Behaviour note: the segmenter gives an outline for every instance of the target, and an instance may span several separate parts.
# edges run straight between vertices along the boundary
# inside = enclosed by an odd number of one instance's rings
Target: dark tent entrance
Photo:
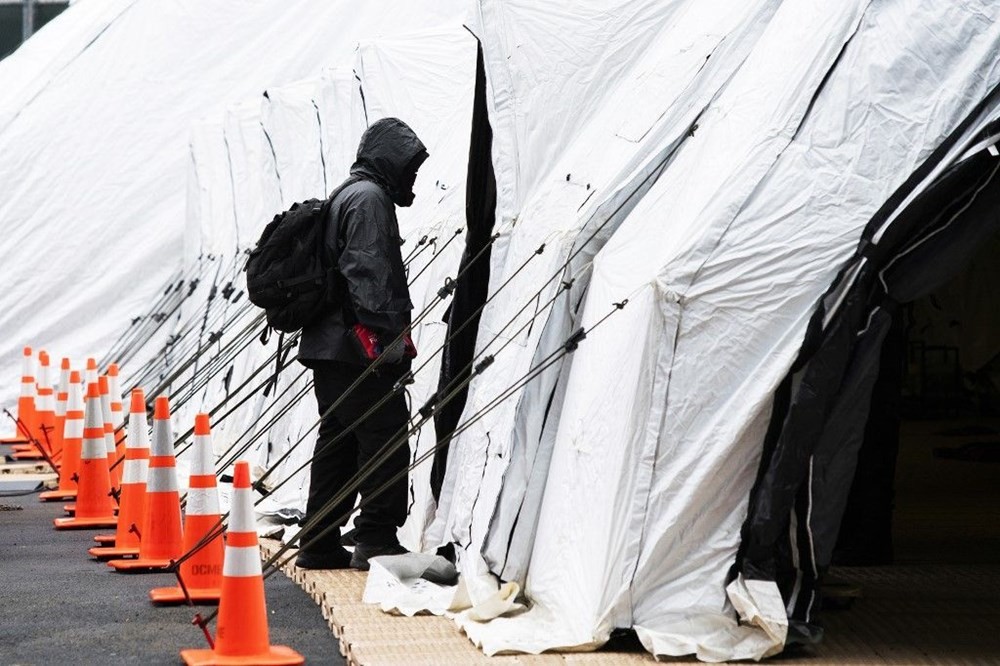
[[[822,626],[823,643],[807,650],[828,657],[876,653],[888,663],[976,663],[1000,650],[1000,606],[996,602],[1000,589],[1000,359],[995,350],[1000,343],[1000,260],[1000,236],[993,236],[954,278],[932,293],[901,307],[886,335],[853,480],[828,571],[822,576],[818,598],[819,612],[812,613],[805,638],[816,638]]]
[[[937,290],[901,308],[883,343],[878,380],[875,384],[863,442],[833,556],[833,565],[885,565],[895,563],[1000,563],[1000,281],[1000,235],[986,241],[957,275]]]
[[[906,558],[918,558],[931,553],[929,534],[938,540],[937,550],[959,549],[941,501],[976,493],[959,468],[937,468],[947,460],[933,457],[934,449],[957,449],[973,442],[962,439],[947,442],[947,431],[989,434],[1000,428],[990,412],[996,396],[983,381],[990,376],[998,331],[992,320],[997,289],[971,295],[969,283],[1000,261],[995,251],[1000,233],[1000,122],[1000,93],[996,89],[898,189],[867,224],[855,252],[819,304],[796,363],[778,390],[733,574],[777,583],[785,600],[790,623],[788,643],[814,642],[823,635],[819,619],[824,581],[831,564],[884,565]],[[928,308],[949,294],[948,303],[955,307],[976,301],[983,315],[968,318],[963,341],[946,315],[939,336],[927,327]],[[989,518],[997,495],[982,496],[983,524],[998,524]],[[953,475],[958,488],[934,487]],[[986,552],[988,562],[1000,564],[1000,553]],[[995,472],[985,471],[983,480],[996,479]]]

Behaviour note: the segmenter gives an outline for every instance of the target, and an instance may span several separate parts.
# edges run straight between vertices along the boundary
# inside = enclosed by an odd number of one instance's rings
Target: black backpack
[[[246,265],[248,297],[251,302],[265,310],[268,324],[277,331],[292,332],[299,330],[330,310],[341,295],[339,272],[329,256],[325,244],[325,238],[331,202],[341,190],[356,179],[350,178],[333,192],[328,200],[313,199],[294,204],[286,211],[278,214],[265,228]]]

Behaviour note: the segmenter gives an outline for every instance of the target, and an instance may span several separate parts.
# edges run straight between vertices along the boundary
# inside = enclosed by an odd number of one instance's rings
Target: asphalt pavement
[[[179,651],[183,648],[202,648],[208,645],[200,629],[190,623],[196,611],[208,615],[214,607],[154,607],[147,598],[149,588],[177,584],[171,574],[121,574],[90,558],[86,550],[93,545],[94,530],[65,532],[54,530],[51,519],[63,515],[62,502],[40,503],[36,494],[0,498],[0,665],[96,664],[180,664]],[[279,573],[265,580],[271,643],[288,645],[306,657],[308,664],[344,664],[337,642],[322,617],[319,607],[287,577]]]

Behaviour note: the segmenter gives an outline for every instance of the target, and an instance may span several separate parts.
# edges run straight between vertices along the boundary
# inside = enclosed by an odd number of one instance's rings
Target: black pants
[[[355,476],[370,459],[381,457],[386,443],[397,442],[407,423],[409,414],[403,392],[396,394],[351,430],[352,424],[391,391],[400,374],[380,367],[377,374],[372,372],[321,423],[311,470],[309,495],[307,505],[307,520],[355,480]],[[387,481],[407,468],[409,461],[409,447],[405,442],[366,476],[359,486],[362,504],[360,515],[355,521],[355,541],[367,545],[392,545],[397,543],[396,528],[402,525],[406,517],[408,480],[406,474],[376,494]],[[333,361],[313,361],[314,388],[321,417],[335,403],[364,371],[361,367]],[[357,490],[350,493],[308,534],[304,535],[303,544],[331,525],[338,527],[308,548],[309,552],[322,553],[339,547],[339,530],[346,522],[346,516],[355,505]]]

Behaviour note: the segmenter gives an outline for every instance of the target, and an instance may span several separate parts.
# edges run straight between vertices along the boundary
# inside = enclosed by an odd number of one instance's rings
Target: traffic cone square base
[[[109,534],[105,534],[103,535],[96,535],[92,538],[95,542],[103,546],[110,546],[116,544],[116,536]]]
[[[114,559],[107,562],[108,566],[114,568],[117,572],[130,573],[157,572],[168,568],[171,564],[171,560],[165,559],[138,559]]]
[[[173,587],[155,588],[148,593],[152,603],[166,605],[187,603],[187,598],[182,589],[178,586]],[[196,589],[188,588],[188,593],[192,602],[200,604],[218,604],[221,594],[221,589]]]
[[[266,653],[247,656],[222,656],[209,649],[190,649],[181,651],[181,656],[187,666],[224,666],[247,665],[272,666],[293,666],[306,663],[303,657],[290,648],[283,646],[271,646]]]
[[[77,517],[57,518],[53,522],[56,529],[92,529],[114,527],[117,525],[117,517],[113,516],[102,516],[104,517],[81,518]]]
[[[54,490],[42,492],[39,496],[39,499],[43,501],[54,501],[75,499],[77,495],[77,491],[75,489],[71,490]]]
[[[138,557],[139,551],[139,547],[125,547],[119,548],[112,546],[97,546],[89,549],[88,552],[91,556],[99,560],[103,560],[119,558]]]
[[[29,441],[22,436],[14,436],[16,437],[11,437],[0,439],[0,444],[9,445],[20,445],[24,444]]]

